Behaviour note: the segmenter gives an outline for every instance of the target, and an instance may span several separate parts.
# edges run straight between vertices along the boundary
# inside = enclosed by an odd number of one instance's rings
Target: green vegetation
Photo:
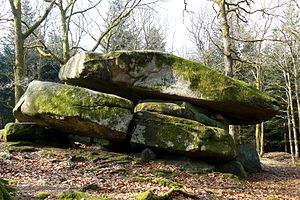
[[[82,192],[74,190],[70,190],[68,191],[64,191],[58,194],[56,199],[59,200],[83,200],[81,199],[88,200],[114,200],[111,198],[102,196],[96,197],[92,197]]]
[[[36,198],[41,199],[45,199],[51,195],[51,193],[50,192],[40,191],[41,192],[37,192],[35,195]]]
[[[174,177],[176,174],[175,172],[169,170],[161,169],[155,169],[151,171],[151,175],[152,174],[157,177],[170,178]]]
[[[205,174],[213,172],[214,168],[215,167],[209,167],[207,168],[196,168],[192,170],[192,173],[199,174]]]
[[[11,155],[9,153],[5,152],[0,152],[0,158],[5,159],[10,159],[11,157]]]
[[[142,183],[146,184],[150,182],[157,184],[161,186],[173,188],[180,188],[184,186],[180,183],[170,180],[171,179],[162,178],[144,177],[133,177],[135,178],[130,178],[129,177],[128,182],[135,182]]]
[[[231,173],[216,172],[214,173],[225,178],[232,179],[240,180],[244,178],[241,178],[238,176]]]
[[[117,168],[119,169],[115,169],[109,173],[114,174],[121,174],[125,175],[126,174],[130,174],[130,171],[126,168]]]
[[[3,147],[7,149],[8,151],[13,152],[31,152],[36,151],[38,150],[34,144],[30,142],[24,141],[20,141],[18,142],[7,142],[3,144]]]
[[[12,196],[13,193],[16,192],[16,191],[17,190],[9,185],[13,182],[12,180],[0,178],[0,200],[14,200],[14,198]]]
[[[166,200],[173,199],[172,197],[176,194],[180,194],[187,198],[188,199],[200,199],[197,196],[186,192],[180,189],[174,188],[172,188],[167,192],[162,195],[158,195],[154,194],[151,190],[149,191],[143,192],[136,195],[132,196],[133,199],[138,200]]]

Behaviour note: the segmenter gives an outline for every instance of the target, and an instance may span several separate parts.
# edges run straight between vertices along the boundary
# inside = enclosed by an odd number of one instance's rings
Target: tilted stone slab
[[[227,132],[222,129],[213,127],[206,126],[195,121],[151,112],[145,111],[137,112],[134,121],[134,125],[130,142],[133,147],[148,147],[170,152],[185,154],[189,156],[219,162],[233,159],[236,155],[234,142],[231,136]]]
[[[221,113],[228,119],[230,124],[255,124],[273,117],[277,111],[277,104],[274,99],[243,82],[235,80],[199,63],[184,59],[170,54],[150,51],[122,51],[118,52],[112,52],[104,55],[84,52],[76,55],[70,59],[68,63],[60,69],[59,78],[62,80],[72,84],[82,86],[99,91],[107,92],[119,95],[136,101],[142,99],[151,99],[149,98],[180,100],[187,101],[201,107]]]
[[[210,112],[207,110],[197,107],[196,107],[191,104],[187,102],[181,101],[169,101],[149,100],[144,100],[146,101],[142,101],[136,105],[134,110],[135,112],[144,111],[156,112],[161,114],[173,116],[192,120],[197,121],[205,125],[210,126],[227,129],[228,127],[228,121],[222,117],[222,115],[215,113]],[[217,120],[222,120],[220,121]]]
[[[126,138],[129,124],[134,114],[132,114],[134,105],[131,101],[117,96],[94,91],[84,88],[61,84],[48,82],[34,81],[29,84],[29,85],[25,93],[15,107],[13,111],[16,118],[21,122],[34,122],[38,124],[74,134],[93,137],[111,139],[109,140],[121,141]]]

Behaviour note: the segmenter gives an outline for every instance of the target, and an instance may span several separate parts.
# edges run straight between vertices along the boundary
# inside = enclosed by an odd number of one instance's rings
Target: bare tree
[[[25,73],[24,50],[24,43],[27,38],[37,29],[46,18],[53,7],[55,2],[55,0],[52,1],[43,14],[40,18],[35,21],[31,26],[27,27],[26,31],[23,31],[22,20],[22,7],[21,0],[9,0],[10,5],[13,16],[14,25],[15,57],[14,75],[15,87],[15,102],[19,102],[18,101],[23,94],[24,92],[22,85],[26,80],[25,79]]]
[[[58,0],[55,4],[58,9],[58,14],[60,18],[60,23],[58,27],[60,31],[60,35],[52,34],[52,38],[56,38],[61,44],[61,48],[57,48],[57,44],[55,49],[61,49],[62,53],[58,52],[54,49],[52,49],[50,44],[41,39],[39,40],[39,44],[35,45],[35,46],[41,54],[46,57],[51,57],[57,60],[61,65],[65,64],[74,53],[79,49],[85,50],[96,51],[107,37],[109,38],[112,31],[124,21],[131,13],[137,6],[141,5],[142,0],[126,0],[124,4],[120,8],[118,13],[112,18],[110,20],[106,27],[103,26],[100,19],[104,19],[103,14],[104,13],[102,7],[100,6],[101,0],[84,2],[88,6],[83,7],[79,0],[68,1],[64,0]],[[81,41],[83,37],[90,42],[89,43],[94,45],[90,47],[81,46]],[[74,35],[76,35],[77,30],[77,39],[74,39]],[[93,14],[91,14],[90,10],[94,10]]]
[[[144,49],[159,50],[164,51],[166,43],[164,42],[166,33],[166,23],[163,23],[161,18],[157,18],[157,14],[153,8],[141,6],[134,10],[128,18],[124,19],[120,24],[109,32],[105,37],[101,44],[104,51],[105,52],[123,49],[129,50]],[[118,1],[112,4],[109,12],[114,14],[108,16],[106,20],[106,26],[109,27],[112,19],[119,14],[122,1]]]
[[[58,14],[60,19],[58,29],[59,27],[60,32],[61,48],[62,52],[58,52],[54,49],[51,49],[49,44],[46,43],[43,39],[39,38],[39,44],[35,45],[41,55],[45,57],[51,57],[58,61],[61,64],[65,64],[69,59],[76,51],[77,48],[80,48],[75,44],[78,44],[80,39],[75,42],[69,39],[71,34],[72,34],[71,29],[71,24],[72,20],[75,16],[82,15],[93,9],[101,3],[101,0],[100,0],[95,3],[87,2],[89,4],[88,7],[81,9],[75,9],[78,2],[78,0],[69,1],[63,0],[59,0],[54,3],[58,9]],[[57,35],[52,35],[52,37],[57,37]],[[78,25],[77,27],[81,26],[76,24]]]

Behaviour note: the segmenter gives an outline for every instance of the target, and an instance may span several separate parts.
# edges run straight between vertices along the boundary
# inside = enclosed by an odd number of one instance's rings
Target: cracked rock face
[[[226,118],[230,124],[255,124],[272,117],[276,114],[278,109],[276,101],[267,95],[253,88],[244,82],[238,81],[223,75],[199,63],[191,61],[169,54],[151,51],[119,51],[102,55],[102,54],[84,52],[73,56],[66,65],[61,68],[59,75],[60,79],[69,83],[99,91],[112,93],[127,98],[136,102],[142,99],[163,99],[187,101],[195,105],[220,114]]]
[[[34,81],[29,84],[29,85],[25,93],[13,110],[14,116],[21,122],[34,122],[40,125],[79,135],[109,139],[115,141],[120,141],[125,140],[127,135],[129,124],[134,115],[132,114],[134,105],[131,101],[117,96],[94,91],[84,88],[61,84],[48,82]]]

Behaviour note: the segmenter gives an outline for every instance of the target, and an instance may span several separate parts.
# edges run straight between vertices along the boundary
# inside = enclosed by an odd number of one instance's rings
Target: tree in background
[[[77,0],[71,1],[60,0],[56,2],[56,6],[58,9],[58,14],[60,17],[60,23],[53,28],[53,30],[59,29],[59,34],[52,32],[50,36],[44,40],[41,38],[36,46],[41,54],[46,57],[53,58],[59,62],[62,65],[66,63],[72,55],[76,53],[78,49],[85,50],[95,51],[100,49],[101,45],[103,46],[105,38],[110,38],[111,32],[123,24],[135,8],[141,4],[142,0],[127,0],[120,4],[119,1],[114,1],[115,9],[112,17],[110,11],[109,14],[106,18],[108,23],[103,27],[100,19],[104,18],[102,7],[100,6],[101,0],[97,1],[81,1]],[[84,38],[90,41],[89,43],[94,45],[88,48],[81,45],[82,39]],[[61,44],[61,47],[59,47],[50,43],[53,39]],[[63,51],[57,53],[57,49]],[[94,10],[94,13],[89,11]],[[56,47],[53,50],[52,46]],[[126,43],[130,42],[128,39]],[[109,47],[109,44],[105,45]],[[126,37],[122,35],[123,38]]]
[[[127,50],[132,49],[132,50],[141,48],[141,37],[140,33],[141,31],[138,26],[137,27],[135,23],[131,23],[134,21],[131,21],[129,14],[127,17],[120,20],[119,24],[108,32],[101,43],[102,48],[104,52],[108,52],[118,50],[122,50],[120,49]],[[127,2],[123,0],[115,0],[110,2],[110,6],[108,11],[107,13],[107,17],[105,20],[105,26],[107,30],[108,30],[111,25],[111,22],[118,18],[123,11],[124,4],[128,3]]]
[[[164,51],[166,43],[164,42],[165,38],[166,27],[159,23],[157,17],[155,17],[155,10],[148,8],[141,7],[140,9],[138,8],[132,11],[131,15],[121,21],[119,25],[109,31],[101,44],[104,52],[119,50],[135,50],[140,49],[157,50]],[[105,21],[106,27],[110,27],[111,21],[120,15],[120,12],[122,12],[122,8],[127,1],[121,0],[116,0],[111,2],[107,17]]]
[[[41,24],[46,18],[53,7],[55,2],[54,0],[51,3],[45,10],[45,11],[42,16],[37,19],[31,26],[26,27],[26,29],[24,32],[24,25],[22,24],[23,20],[22,15],[23,10],[22,7],[21,0],[9,0],[10,5],[13,16],[14,28],[14,41],[15,47],[14,45],[15,55],[14,74],[15,96],[15,103],[17,103],[20,98],[23,94],[24,93],[24,89],[23,85],[26,80],[26,69],[24,57],[24,47],[25,41]]]
[[[1,67],[0,74],[0,125],[0,129],[4,127],[5,124],[9,122],[14,120],[14,118],[11,111],[14,105],[14,101],[13,80],[13,69],[14,55],[13,50],[6,46],[0,54],[0,69]]]
[[[270,78],[273,83],[269,83],[275,88],[274,91],[279,91],[274,94],[282,103],[285,106],[281,108],[282,118],[282,123],[286,124],[287,128],[289,143],[289,147],[293,162],[296,162],[299,157],[299,146],[298,142],[300,122],[299,115],[299,92],[298,88],[299,80],[299,52],[298,48],[299,44],[299,36],[298,32],[300,29],[300,25],[299,18],[300,10],[293,1],[290,1],[285,8],[284,14],[282,17],[282,23],[274,29],[273,38],[276,43],[269,47],[269,52],[270,62],[274,63],[273,65],[272,74]],[[281,76],[277,75],[281,73]]]

